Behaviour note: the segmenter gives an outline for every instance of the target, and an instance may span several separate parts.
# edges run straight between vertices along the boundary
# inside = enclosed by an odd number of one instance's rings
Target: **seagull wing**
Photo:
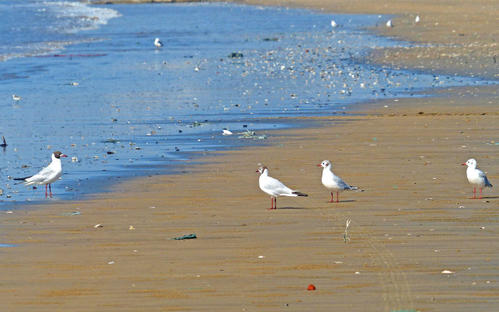
[[[478,174],[480,178],[484,180],[484,185],[487,187],[492,187],[492,185],[489,181],[486,175],[483,171],[476,169],[478,170]]]
[[[267,177],[264,181],[263,185],[261,186],[263,187],[275,196],[298,196],[295,194],[293,194],[293,190],[292,190],[283,184],[283,183],[276,179],[271,177]]]
[[[47,166],[40,171],[36,174],[29,178],[25,179],[27,185],[29,185],[37,183],[42,183],[51,177],[55,176],[57,173],[51,166]]]
[[[340,189],[347,190],[352,189],[352,187],[337,176],[335,176],[336,180],[335,178],[336,181],[335,181]]]

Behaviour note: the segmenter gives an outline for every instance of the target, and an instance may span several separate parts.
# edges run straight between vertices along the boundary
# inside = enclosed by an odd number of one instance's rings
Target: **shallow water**
[[[33,174],[49,162],[51,151],[60,150],[69,155],[63,164],[65,172],[61,181],[54,184],[55,199],[75,199],[89,193],[105,191],[110,182],[129,176],[163,173],[198,151],[232,148],[247,144],[260,144],[266,140],[240,140],[238,133],[249,130],[261,134],[264,129],[290,127],[294,124],[266,117],[343,114],[355,103],[368,100],[410,96],[426,88],[488,83],[477,79],[433,75],[375,67],[363,63],[366,53],[373,48],[408,45],[372,35],[365,28],[384,22],[388,17],[364,15],[334,15],[305,10],[270,8],[224,4],[160,4],[92,6],[63,1],[5,1],[0,6],[1,31],[10,35],[1,37],[0,56],[0,134],[5,136],[9,145],[0,154],[0,187],[3,191],[1,209],[11,209],[14,203],[43,200],[43,189],[34,190],[14,183],[8,178]],[[34,21],[18,29],[16,21],[20,18]],[[166,45],[158,50],[152,45],[156,36]],[[221,136],[222,128],[230,128],[236,135]],[[332,18],[341,26],[333,30],[329,24]],[[12,100],[12,93],[21,96],[19,101]]]

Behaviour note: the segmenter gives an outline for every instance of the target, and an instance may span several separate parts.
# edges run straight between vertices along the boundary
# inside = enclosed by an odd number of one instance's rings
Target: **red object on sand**
[[[308,285],[308,286],[307,290],[311,291],[316,290],[316,287],[312,284]]]

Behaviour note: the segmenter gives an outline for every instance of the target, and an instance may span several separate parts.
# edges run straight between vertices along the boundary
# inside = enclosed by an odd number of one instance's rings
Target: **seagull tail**
[[[13,178],[13,180],[22,181],[23,181],[31,177],[32,176],[26,176],[28,177],[17,178]]]
[[[485,179],[485,187],[493,187],[493,186],[489,181],[486,176]]]
[[[350,186],[350,188],[348,189],[353,190],[358,190],[358,187],[356,186]]]
[[[298,196],[301,196],[308,197],[308,194],[303,193],[298,191],[293,191],[292,195],[293,194],[294,194]]]

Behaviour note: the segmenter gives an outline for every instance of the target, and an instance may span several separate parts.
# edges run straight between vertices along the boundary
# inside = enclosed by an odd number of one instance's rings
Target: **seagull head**
[[[467,162],[462,164],[463,166],[465,165],[472,168],[476,168],[477,164],[477,161],[475,159],[471,158],[466,161]]]
[[[66,157],[68,156],[59,151],[57,151],[53,153],[53,157],[57,159],[60,159],[62,157]]]
[[[259,174],[263,174],[266,170],[268,173],[268,168],[266,166],[260,165],[257,170],[256,172],[261,173]]]
[[[331,166],[331,162],[328,160],[323,160],[320,164],[316,165],[319,167],[326,168]]]

